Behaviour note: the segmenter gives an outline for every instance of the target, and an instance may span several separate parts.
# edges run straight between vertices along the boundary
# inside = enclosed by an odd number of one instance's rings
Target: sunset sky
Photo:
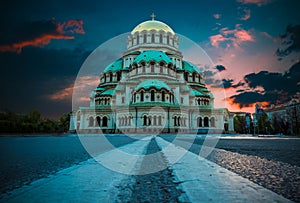
[[[149,19],[152,12],[156,14],[156,19],[166,23],[177,33],[188,38],[198,44],[208,55],[215,65],[209,69],[201,69],[208,80],[219,74],[219,80],[214,79],[215,85],[211,83],[211,90],[218,89],[218,84],[222,82],[226,93],[226,106],[232,111],[246,111],[253,112],[253,105],[258,101],[265,105],[287,103],[293,98],[300,98],[300,1],[296,0],[225,0],[165,1],[157,0],[131,1],[49,1],[30,1],[12,1],[0,4],[0,14],[2,25],[0,36],[0,64],[2,73],[0,110],[9,109],[18,112],[25,112],[31,109],[38,109],[44,117],[57,117],[72,110],[72,88],[77,74],[86,58],[100,45],[106,41],[121,34],[129,32],[138,24]],[[105,68],[101,67],[99,73]]]

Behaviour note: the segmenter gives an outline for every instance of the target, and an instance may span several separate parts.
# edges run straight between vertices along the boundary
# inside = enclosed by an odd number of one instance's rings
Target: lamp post
[[[254,137],[256,132],[255,131],[256,125],[257,127],[257,122],[256,117],[253,117],[253,124],[254,132]]]
[[[291,131],[292,129],[292,135],[294,131],[295,134],[298,134],[298,120],[297,116],[298,118],[297,113],[297,105],[296,101],[292,101],[292,126]],[[295,127],[295,132],[294,129],[294,125]],[[294,121],[295,119],[295,123]]]

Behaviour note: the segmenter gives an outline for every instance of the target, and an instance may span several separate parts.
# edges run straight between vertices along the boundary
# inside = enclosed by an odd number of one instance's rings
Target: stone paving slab
[[[277,194],[242,177],[216,164],[188,151],[180,160],[170,166],[179,183],[180,182],[179,186],[186,194],[188,201],[184,196],[181,201],[200,202],[291,202],[291,201]],[[163,150],[164,155],[170,163],[174,160],[177,154],[182,154],[185,149],[170,143],[157,136],[156,140],[158,144]]]

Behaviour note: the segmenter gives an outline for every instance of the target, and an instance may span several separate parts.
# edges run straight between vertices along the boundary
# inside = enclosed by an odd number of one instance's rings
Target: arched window
[[[153,62],[150,63],[151,71],[152,72],[154,72],[154,67],[155,63]]]
[[[165,99],[165,91],[162,91],[162,100],[164,103]]]
[[[94,118],[93,117],[89,117],[89,127],[95,126],[94,125]]]
[[[117,72],[117,81],[120,81],[121,79],[121,73],[119,72]]]
[[[136,41],[138,45],[139,43],[139,35],[137,35],[137,41]]]
[[[110,80],[111,83],[113,79],[113,74],[111,73],[109,74]]]
[[[151,36],[151,42],[154,43],[155,41],[155,35],[153,33]]]
[[[200,84],[201,82],[201,77],[199,73],[198,78]]]
[[[135,104],[136,101],[136,94],[135,92],[133,98]]]
[[[147,124],[147,116],[145,114],[143,117],[143,125],[146,126]]]
[[[203,118],[199,117],[197,119],[197,125],[198,127],[202,127],[202,119]]]
[[[184,78],[188,83],[188,73],[186,71],[184,74]]]
[[[143,102],[144,100],[144,91],[141,91],[141,96],[140,101]]]
[[[147,43],[147,34],[144,34],[144,43]]]
[[[152,124],[152,117],[150,115],[148,118],[148,125],[151,126]]]
[[[160,35],[160,38],[159,41],[161,45],[163,42],[163,37],[161,33]]]
[[[156,126],[157,125],[157,121],[156,118],[157,120],[156,114],[153,118],[153,125]]]
[[[177,119],[177,123],[179,127],[181,124],[181,120],[180,115]]]
[[[209,119],[210,118],[206,117],[204,119],[204,127],[209,127]]]
[[[98,128],[99,127],[101,122],[101,120],[100,116],[98,116],[96,117],[97,123]]]
[[[174,126],[177,126],[177,116],[175,116],[174,119]]]
[[[128,125],[131,126],[131,116],[128,116]]]
[[[168,34],[167,39],[167,43],[169,46],[169,40],[170,42],[169,36]]]
[[[127,120],[128,122],[127,116],[125,116],[124,121],[124,125],[127,126],[128,124]]]
[[[192,76],[193,82],[195,82],[196,78],[196,73],[193,73]]]
[[[160,115],[158,118],[158,125],[162,125],[162,117]]]
[[[121,126],[124,126],[124,119],[125,118],[121,117]]]
[[[210,120],[211,127],[215,127],[215,118],[213,116]]]
[[[104,116],[102,121],[102,125],[103,127],[107,127],[108,123],[108,118],[105,116]]]
[[[153,90],[151,90],[151,101],[155,101],[155,91]]]

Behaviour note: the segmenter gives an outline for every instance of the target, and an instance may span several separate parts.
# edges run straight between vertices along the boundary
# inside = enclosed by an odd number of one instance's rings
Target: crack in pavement
[[[156,141],[153,137],[149,143],[146,150],[145,154],[150,156],[145,156],[142,162],[139,170],[141,175],[132,176],[126,180],[126,185],[122,186],[121,191],[118,196],[117,202],[143,203],[150,202],[180,202],[179,198],[184,192],[179,189],[178,185],[182,183],[181,181],[176,181],[172,171],[168,166],[168,163],[156,142]],[[148,169],[153,169],[153,167],[158,168],[164,168],[164,170],[148,174],[144,173],[150,170]]]

